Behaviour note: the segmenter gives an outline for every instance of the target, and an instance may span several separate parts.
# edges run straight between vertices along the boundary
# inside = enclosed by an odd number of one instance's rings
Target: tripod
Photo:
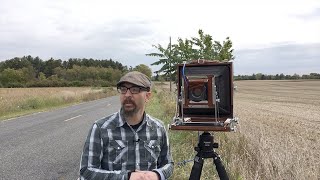
[[[204,158],[213,158],[213,163],[215,164],[216,168],[216,169],[221,180],[229,180],[229,178],[219,156],[213,149],[214,148],[218,148],[218,143],[214,143],[214,137],[208,132],[203,132],[200,136],[199,142],[197,147],[195,147],[195,151],[197,151],[197,153],[194,159],[194,164],[192,168],[189,180],[200,180],[201,174],[201,173],[203,166]]]

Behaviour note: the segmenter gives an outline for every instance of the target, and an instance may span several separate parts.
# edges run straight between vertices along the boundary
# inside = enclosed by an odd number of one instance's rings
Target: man
[[[169,143],[167,133],[162,122],[145,113],[145,106],[151,96],[151,81],[147,76],[137,71],[132,71],[123,76],[117,84],[117,88],[120,94],[121,107],[120,111],[95,122],[92,127],[85,143],[82,155],[80,171],[80,175],[81,179],[93,179],[98,180],[102,179],[141,180],[159,180],[168,179],[171,175],[173,171],[173,163],[169,148]]]

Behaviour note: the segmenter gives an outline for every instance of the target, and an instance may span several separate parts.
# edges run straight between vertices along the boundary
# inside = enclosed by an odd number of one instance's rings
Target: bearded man
[[[159,120],[145,113],[146,103],[151,99],[151,80],[145,75],[135,70],[124,75],[117,84],[117,89],[120,94],[121,109],[117,112],[95,122],[90,130],[85,143],[81,159],[80,174],[80,179],[86,179],[103,180],[107,179],[118,180],[162,180],[167,179],[173,174],[173,162],[169,147],[169,142],[167,132],[163,123]]]

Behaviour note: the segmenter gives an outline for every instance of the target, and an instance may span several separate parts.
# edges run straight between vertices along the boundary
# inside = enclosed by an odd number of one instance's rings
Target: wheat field
[[[227,138],[235,140],[234,142],[242,149],[235,150],[235,152],[225,152],[225,156],[232,156],[232,163],[229,164],[229,169],[238,170],[244,179],[320,179],[320,81],[238,81],[234,83],[239,88],[235,91],[234,108],[235,115],[240,118],[240,124],[238,133],[227,134]]]

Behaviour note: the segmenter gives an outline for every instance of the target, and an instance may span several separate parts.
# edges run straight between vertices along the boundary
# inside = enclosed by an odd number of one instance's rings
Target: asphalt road
[[[47,112],[43,112],[8,120],[0,121],[0,180],[13,180],[17,179],[38,180],[74,180],[78,178],[78,173],[83,145],[89,130],[93,122],[115,112],[120,108],[119,99],[117,96],[112,97],[80,104]]]

